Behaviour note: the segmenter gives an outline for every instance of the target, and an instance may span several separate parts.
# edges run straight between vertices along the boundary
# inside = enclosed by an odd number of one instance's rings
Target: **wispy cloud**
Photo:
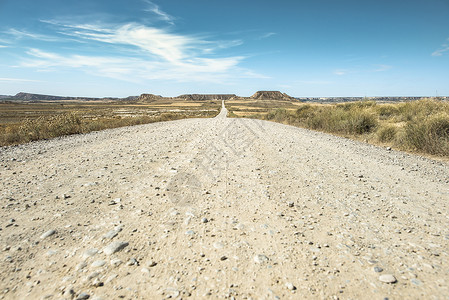
[[[16,78],[0,78],[0,83],[1,81],[6,82],[41,82],[43,81],[35,80],[26,79]]]
[[[21,61],[20,66],[38,69],[39,71],[66,69],[70,68],[105,77],[115,78],[128,81],[140,82],[150,79],[165,79],[189,82],[196,81],[217,82],[234,81],[238,78],[264,78],[264,76],[239,66],[247,57],[236,55],[225,55],[222,50],[240,45],[244,42],[240,39],[228,40],[217,40],[211,36],[187,35],[173,32],[173,27],[167,28],[146,25],[138,23],[124,23],[112,24],[99,21],[93,22],[70,21],[40,20],[53,29],[53,36],[46,36],[13,29],[9,30],[10,34],[15,36],[39,39],[54,42],[54,40],[78,42],[80,46],[70,50],[59,48],[57,43],[51,43],[51,47],[40,46],[31,48],[26,52],[27,56]],[[159,6],[148,0],[141,0],[148,5],[147,11],[157,15],[162,21],[171,22],[176,19],[162,10]],[[100,52],[94,53],[91,49],[104,49],[104,45],[109,45],[107,55]]]
[[[0,48],[7,48],[9,46],[1,45],[0,44]]]
[[[332,81],[316,80],[300,80],[295,82],[299,84],[314,85],[326,85],[334,83]]]
[[[16,39],[31,39],[43,41],[53,42],[58,40],[57,38],[52,36],[40,34],[32,33],[24,30],[20,30],[12,28],[8,30],[3,32],[11,36]]]
[[[334,70],[333,73],[334,74],[340,76],[346,75],[346,74],[350,73],[350,71],[346,69],[336,69],[338,70]]]
[[[37,49],[30,49],[27,53],[30,57],[22,62],[20,66],[35,68],[44,71],[65,68],[72,68],[82,70],[88,73],[100,76],[135,82],[141,82],[148,79],[170,80],[174,80],[186,82],[193,81],[218,82],[232,78],[253,77],[264,77],[237,66],[245,57],[213,58],[192,57],[184,60],[179,60],[175,62],[159,61],[149,61],[143,58],[117,57],[92,56],[80,55],[62,55]]]
[[[211,41],[200,37],[176,34],[164,29],[154,27],[150,27],[136,23],[131,23],[120,25],[109,25],[73,24],[52,24],[62,26],[61,33],[79,39],[92,42],[93,41],[110,44],[135,47],[137,49],[168,61],[174,62],[205,53],[209,54],[221,49],[224,49],[241,45],[244,42],[240,40],[216,41]]]
[[[145,11],[150,12],[154,14],[158,17],[163,21],[167,22],[172,25],[174,25],[174,22],[175,18],[169,14],[165,12],[156,4],[148,0],[143,0],[143,2],[147,4],[147,9],[146,7]]]
[[[378,67],[373,71],[378,72],[382,72],[392,69],[392,66],[388,65],[380,64],[382,65],[375,65]]]
[[[441,47],[432,53],[432,56],[442,56],[445,52],[449,52],[449,44],[445,43],[441,45]],[[449,39],[448,40],[449,42]]]
[[[271,37],[275,35],[277,35],[277,33],[273,32],[270,32],[266,33],[259,37],[259,39],[265,39]]]
[[[335,75],[340,76],[344,76],[350,74],[362,74],[374,72],[384,72],[389,70],[393,68],[393,66],[384,64],[372,64],[374,65],[366,66],[362,66],[362,65],[351,67],[353,68],[341,69],[337,69],[332,72]]]
[[[135,58],[123,58],[92,56],[74,55],[61,55],[36,49],[29,49],[28,54],[34,58],[23,61],[21,66],[35,68],[43,70],[51,70],[54,68],[75,68],[84,70],[92,74],[129,81],[140,81],[143,79],[164,79],[184,81],[198,80],[215,82],[220,79],[228,78],[228,72],[238,71],[234,70],[244,57],[237,57],[216,59],[198,58],[191,59],[173,64],[168,64],[164,62],[149,62],[143,59]],[[243,72],[243,77],[251,75],[249,72]]]

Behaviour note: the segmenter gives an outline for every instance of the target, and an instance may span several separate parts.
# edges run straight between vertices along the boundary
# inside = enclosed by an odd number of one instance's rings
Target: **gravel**
[[[101,131],[0,149],[0,179],[0,187],[1,251],[0,299],[41,299],[49,297],[117,299],[205,298],[255,299],[264,298],[287,299],[347,299],[382,298],[399,299],[446,298],[449,261],[449,234],[447,227],[449,204],[449,162],[398,152],[338,137],[275,123],[246,119],[227,119],[224,113],[213,119],[189,119]]]

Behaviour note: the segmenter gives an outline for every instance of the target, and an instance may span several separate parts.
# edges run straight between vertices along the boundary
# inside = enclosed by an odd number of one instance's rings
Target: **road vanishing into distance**
[[[260,120],[228,118],[225,107],[214,119],[188,119],[122,128],[60,138],[0,149],[0,238],[1,250],[0,299],[119,299],[204,298],[217,299],[449,299],[449,162],[433,160],[303,129]]]

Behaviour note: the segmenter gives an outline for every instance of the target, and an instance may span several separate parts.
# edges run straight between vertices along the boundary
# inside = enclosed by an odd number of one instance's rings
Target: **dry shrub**
[[[422,152],[436,155],[449,156],[449,115],[443,114],[438,114],[416,122],[416,119],[410,121],[406,124],[402,142],[407,147]]]
[[[81,122],[81,118],[74,113],[70,113],[66,114],[58,115],[50,117],[40,117],[36,119],[27,119],[18,129],[18,133],[22,142],[53,138],[58,136],[74,134],[82,132]]]
[[[381,143],[391,142],[395,140],[396,136],[398,130],[396,126],[388,124],[387,125],[383,125],[377,129],[376,133],[378,141],[383,142]]]
[[[390,104],[385,104],[381,105],[378,105],[376,108],[376,112],[378,115],[380,120],[388,120],[398,115],[399,114],[399,110],[398,105]]]
[[[359,102],[361,103],[356,103],[337,105],[331,105],[315,107],[308,105],[301,106],[296,110],[296,114],[299,124],[308,128],[332,133],[349,134],[364,134],[373,131],[377,125],[377,117],[367,110],[374,105],[370,102]]]
[[[443,112],[449,115],[449,103],[433,99],[425,99],[422,100],[404,103],[398,104],[399,115],[398,113],[399,119],[396,121],[410,121],[415,119],[424,120],[427,116],[431,116]]]

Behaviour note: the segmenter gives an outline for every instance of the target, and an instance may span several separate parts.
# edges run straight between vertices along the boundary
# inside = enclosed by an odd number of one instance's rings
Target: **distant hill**
[[[14,102],[20,102],[71,101],[77,101],[81,102],[86,101],[115,102],[121,101],[126,102],[149,102],[166,99],[168,100],[191,101],[224,100],[273,100],[296,101],[306,102],[329,103],[337,103],[367,100],[386,103],[391,102],[413,101],[432,97],[419,97],[415,96],[409,97],[325,97],[301,97],[295,98],[279,91],[258,91],[249,97],[241,97],[234,94],[185,94],[174,97],[164,97],[160,95],[145,93],[138,96],[130,96],[125,98],[105,97],[101,98],[83,97],[76,97],[60,96],[37,94],[21,92],[13,96],[7,95],[0,95],[0,101],[3,102],[9,101]],[[436,98],[445,101],[449,101],[449,96],[441,96]]]
[[[279,91],[258,91],[250,97],[251,99],[264,100],[287,100],[289,101],[294,100],[296,99],[284,93],[282,93]]]
[[[150,102],[152,101],[165,99],[172,100],[198,101],[217,100],[228,100],[237,96],[234,94],[186,94],[180,95],[176,97],[165,97],[158,95],[144,93],[140,95],[137,99],[138,102]]]
[[[165,98],[159,95],[149,94],[141,94],[137,99],[138,102],[147,102],[163,99]]]
[[[5,99],[16,101],[30,102],[49,101],[130,101],[135,100],[139,97],[135,96],[131,96],[126,98],[120,98],[106,97],[102,98],[82,97],[74,97],[58,96],[38,94],[34,94],[30,93],[21,92],[13,96],[7,96],[2,98]]]
[[[177,97],[175,98],[180,98],[180,99],[196,101],[213,100],[228,100],[236,96],[235,94],[185,94]]]

